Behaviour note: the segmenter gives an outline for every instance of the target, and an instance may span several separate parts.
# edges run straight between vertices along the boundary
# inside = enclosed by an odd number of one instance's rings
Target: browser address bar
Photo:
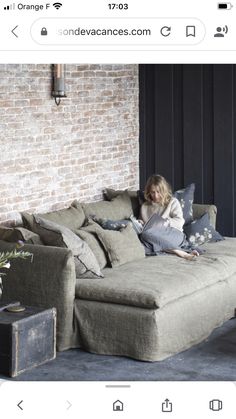
[[[193,18],[39,18],[31,25],[31,36],[34,42],[41,45],[58,45],[111,46],[120,46],[161,45],[165,46],[180,45],[196,45],[203,41],[205,34],[205,26],[199,19]]]

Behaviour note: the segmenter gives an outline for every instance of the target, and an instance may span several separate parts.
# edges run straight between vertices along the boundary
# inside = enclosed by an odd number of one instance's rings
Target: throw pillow
[[[78,204],[81,205],[87,218],[92,217],[90,216],[95,216],[99,218],[105,218],[113,220],[125,219],[131,217],[129,216],[133,213],[132,209],[131,200],[127,192],[124,193],[116,197],[111,201],[101,201],[89,203],[85,203],[79,204],[78,201],[75,201],[71,204],[77,206]]]
[[[127,192],[131,200],[131,202],[133,213],[135,217],[138,217],[140,209],[140,203],[138,198],[138,194],[136,190],[127,190],[129,189],[123,190],[115,190],[110,188],[106,188],[104,191],[104,194],[107,200],[111,201],[112,200],[116,197],[123,194],[125,192]]]
[[[63,209],[42,214],[34,214],[42,218],[54,222],[58,224],[66,227],[76,233],[83,224],[85,220],[85,214],[80,204],[76,208],[72,206],[68,208]],[[34,222],[33,215],[26,212],[21,213],[24,226],[32,231]]]
[[[39,234],[44,243],[48,245],[60,247],[66,247],[71,250],[75,258],[76,277],[81,277],[91,278],[104,277],[100,270],[100,268],[95,256],[92,251],[87,244],[79,237],[66,227],[60,225],[48,220],[43,219],[38,216],[34,216],[34,227],[35,231]]]
[[[193,206],[193,218],[194,220],[199,218],[206,213],[210,214],[209,215],[210,223],[215,229],[216,227],[216,222],[217,208],[215,205],[211,204],[198,204],[194,203]]]
[[[21,212],[22,221],[25,228],[31,230],[29,231],[33,231],[33,227],[34,221],[33,215],[27,212]]]
[[[98,262],[101,269],[105,268],[107,264],[107,257],[103,246],[100,242],[96,235],[93,231],[90,231],[90,226],[85,226],[80,229],[77,234],[80,238],[86,242],[94,254]]]
[[[92,219],[97,223],[104,229],[107,230],[111,230],[118,231],[123,228],[127,226],[128,223],[130,223],[130,220],[118,220],[114,221],[109,219],[102,218],[98,218],[95,216],[93,216]]]
[[[185,222],[185,224],[187,224],[193,220],[193,209],[192,207],[194,198],[195,184],[193,183],[183,189],[179,190],[178,190],[173,193],[173,196],[178,199],[181,205]]]
[[[187,239],[191,245],[196,246],[200,245],[207,242],[215,242],[220,241],[225,239],[213,228],[213,227],[210,223],[210,218],[208,213],[206,213],[200,218],[195,220],[188,224],[184,226],[184,231],[186,235]]]
[[[141,206],[145,201],[144,192],[143,190],[142,190],[138,190],[137,193],[139,204],[140,208]]]
[[[16,243],[19,241],[21,241],[27,244],[32,244],[41,245],[43,244],[41,240],[39,235],[23,227],[13,227],[15,228],[1,226],[0,229],[0,239],[5,241],[8,242],[12,242]]]
[[[100,226],[92,220],[89,220],[89,225],[93,225],[94,230],[107,252],[110,263],[112,267],[116,267],[131,261],[141,259],[145,257],[145,253],[144,248],[137,236],[131,224],[129,224],[123,229],[119,231],[105,230]]]

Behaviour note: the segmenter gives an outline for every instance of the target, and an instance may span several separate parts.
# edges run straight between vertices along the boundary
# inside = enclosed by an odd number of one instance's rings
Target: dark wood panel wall
[[[156,173],[163,174],[171,183],[174,190],[194,182],[196,185],[195,202],[201,203],[214,203],[218,206],[217,227],[223,235],[236,236],[236,121],[236,65],[193,65],[140,65],[140,185],[142,189],[149,175]]]

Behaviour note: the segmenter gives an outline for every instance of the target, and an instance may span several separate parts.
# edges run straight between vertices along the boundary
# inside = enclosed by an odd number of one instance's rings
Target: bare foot
[[[172,249],[172,253],[174,253],[180,257],[185,259],[188,260],[196,260],[196,259],[199,255],[200,254],[196,251],[198,250],[194,250],[190,253],[188,253],[183,250],[178,249],[174,249],[173,251]]]
[[[197,255],[196,255],[192,253],[190,254],[188,253],[182,257],[185,259],[191,261],[193,261],[197,259]]]

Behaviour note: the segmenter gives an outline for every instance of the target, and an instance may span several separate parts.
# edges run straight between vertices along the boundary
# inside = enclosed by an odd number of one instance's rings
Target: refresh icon
[[[171,27],[169,26],[163,26],[160,30],[161,35],[165,37],[168,37],[171,33]]]

